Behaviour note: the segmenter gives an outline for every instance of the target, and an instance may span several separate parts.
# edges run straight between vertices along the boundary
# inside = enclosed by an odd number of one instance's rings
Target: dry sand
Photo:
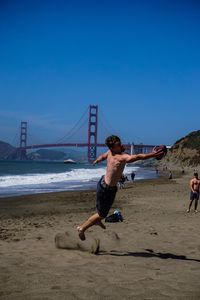
[[[136,182],[126,185],[125,189],[119,190],[113,208],[120,208],[125,219],[123,223],[107,224],[107,229],[103,230],[95,226],[86,233],[87,241],[79,242],[74,228],[94,212],[95,202],[95,192],[89,191],[56,193],[0,199],[0,215],[1,219],[0,238],[0,299],[4,300],[13,299],[200,299],[200,228],[199,224],[200,213],[186,213],[189,191],[188,186],[189,174],[172,180],[165,178]],[[65,231],[70,232],[74,247],[79,250],[60,249],[56,248],[54,239],[57,233],[64,234]],[[101,244],[99,255],[94,255],[89,252],[94,239],[100,239]],[[116,239],[116,232],[121,239]]]

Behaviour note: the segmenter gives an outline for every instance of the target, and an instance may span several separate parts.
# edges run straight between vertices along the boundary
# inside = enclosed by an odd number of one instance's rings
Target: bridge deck
[[[32,149],[45,148],[68,147],[88,147],[88,144],[86,143],[64,143],[60,144],[39,144],[31,145],[24,147],[20,147],[17,149],[22,150],[28,150]],[[134,143],[134,148],[153,148],[155,145],[136,144],[135,144]],[[91,146],[102,147],[106,147],[106,145],[102,143],[103,144],[99,143],[95,145],[91,144]],[[122,144],[126,147],[124,148],[131,148],[131,144]]]

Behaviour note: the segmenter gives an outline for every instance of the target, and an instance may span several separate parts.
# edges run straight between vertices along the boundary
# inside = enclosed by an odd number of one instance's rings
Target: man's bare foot
[[[101,220],[98,221],[94,224],[97,225],[101,227],[102,229],[106,229],[106,227],[102,222]]]
[[[79,225],[77,228],[79,237],[83,242],[86,238],[84,232],[81,228]]]

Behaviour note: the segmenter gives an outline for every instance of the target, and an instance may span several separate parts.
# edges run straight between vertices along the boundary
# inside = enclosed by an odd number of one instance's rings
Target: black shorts
[[[105,218],[107,215],[114,201],[116,194],[117,190],[117,186],[111,187],[106,184],[104,180],[104,177],[102,177],[99,181],[97,185],[96,202],[96,208],[98,213],[100,217]]]
[[[199,192],[198,191],[196,192],[192,192],[191,190],[190,195],[190,200],[199,200]]]

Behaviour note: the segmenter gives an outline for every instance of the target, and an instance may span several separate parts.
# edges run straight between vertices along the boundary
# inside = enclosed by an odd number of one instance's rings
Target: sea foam
[[[73,169],[69,171],[58,173],[52,173],[42,174],[38,173],[32,174],[14,175],[10,175],[2,176],[0,178],[0,188],[12,187],[17,186],[30,186],[42,184],[46,185],[50,184],[61,183],[79,183],[92,182],[97,181],[104,173],[105,175],[105,167],[101,167],[103,168],[90,168],[86,169],[86,168]],[[138,169],[138,167],[126,167],[125,172],[127,174],[129,174],[134,170]]]

